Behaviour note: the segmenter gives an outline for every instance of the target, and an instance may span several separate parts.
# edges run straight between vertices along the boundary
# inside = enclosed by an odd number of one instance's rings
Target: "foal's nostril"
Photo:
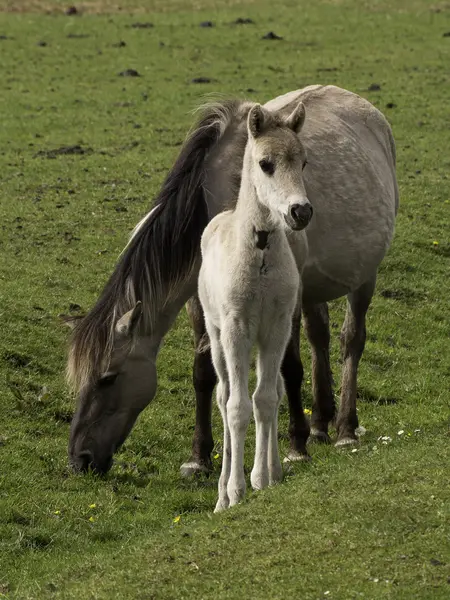
[[[313,210],[311,204],[307,203],[308,204],[296,204],[292,205],[290,209],[291,217],[297,222],[305,223],[307,224],[310,220],[313,214]]]

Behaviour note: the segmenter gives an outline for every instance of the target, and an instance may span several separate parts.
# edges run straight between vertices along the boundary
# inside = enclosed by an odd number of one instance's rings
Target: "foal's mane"
[[[156,314],[176,292],[179,285],[188,279],[199,258],[201,234],[209,221],[203,186],[205,177],[205,158],[221,137],[229,124],[239,114],[242,101],[236,99],[206,104],[200,110],[200,117],[186,140],[174,165],[165,180],[150,212],[136,227],[128,244],[96,303],[87,316],[78,323],[72,335],[67,368],[67,378],[75,389],[79,390],[98,376],[108,365],[113,347],[115,323],[119,317],[134,307],[138,300],[143,304],[141,327],[146,333],[152,330]]]

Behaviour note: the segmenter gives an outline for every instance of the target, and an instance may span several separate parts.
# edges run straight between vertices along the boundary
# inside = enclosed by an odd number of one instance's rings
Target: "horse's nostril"
[[[87,471],[89,468],[93,463],[93,457],[92,453],[88,450],[87,450],[80,452],[76,460],[76,466],[79,470],[83,471]]]

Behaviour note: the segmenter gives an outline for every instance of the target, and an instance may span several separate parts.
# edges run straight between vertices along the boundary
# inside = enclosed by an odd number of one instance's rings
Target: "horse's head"
[[[80,385],[78,407],[72,422],[69,446],[69,456],[71,464],[75,469],[84,471],[90,468],[99,473],[106,473],[112,465],[113,454],[122,444],[130,432],[139,414],[149,403],[155,395],[157,381],[155,361],[155,353],[151,351],[151,341],[139,335],[139,324],[143,307],[139,302],[135,307],[116,321],[111,338],[111,346],[107,363],[97,374],[91,372]]]
[[[293,230],[302,230],[308,225],[313,213],[312,207],[307,197],[303,181],[302,172],[306,164],[306,152],[298,136],[305,119],[305,108],[301,101],[288,117],[284,117],[276,113],[271,112],[259,105],[254,105],[249,111],[247,124],[248,130],[248,144],[246,153],[251,158],[247,163],[250,173],[251,180],[256,188],[259,200],[267,207],[276,218],[282,221],[284,225]]]

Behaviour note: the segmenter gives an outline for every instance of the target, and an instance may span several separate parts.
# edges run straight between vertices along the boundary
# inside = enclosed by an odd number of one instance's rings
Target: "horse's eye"
[[[101,376],[99,380],[99,385],[103,386],[107,386],[113,384],[116,379],[119,373],[115,372],[108,372]]]
[[[275,171],[275,167],[274,163],[268,160],[264,159],[263,159],[259,161],[260,168],[261,168],[263,172],[269,175],[273,175],[274,171]]]
[[[308,163],[307,159],[306,161],[305,159],[302,166],[302,169],[303,171]]]

